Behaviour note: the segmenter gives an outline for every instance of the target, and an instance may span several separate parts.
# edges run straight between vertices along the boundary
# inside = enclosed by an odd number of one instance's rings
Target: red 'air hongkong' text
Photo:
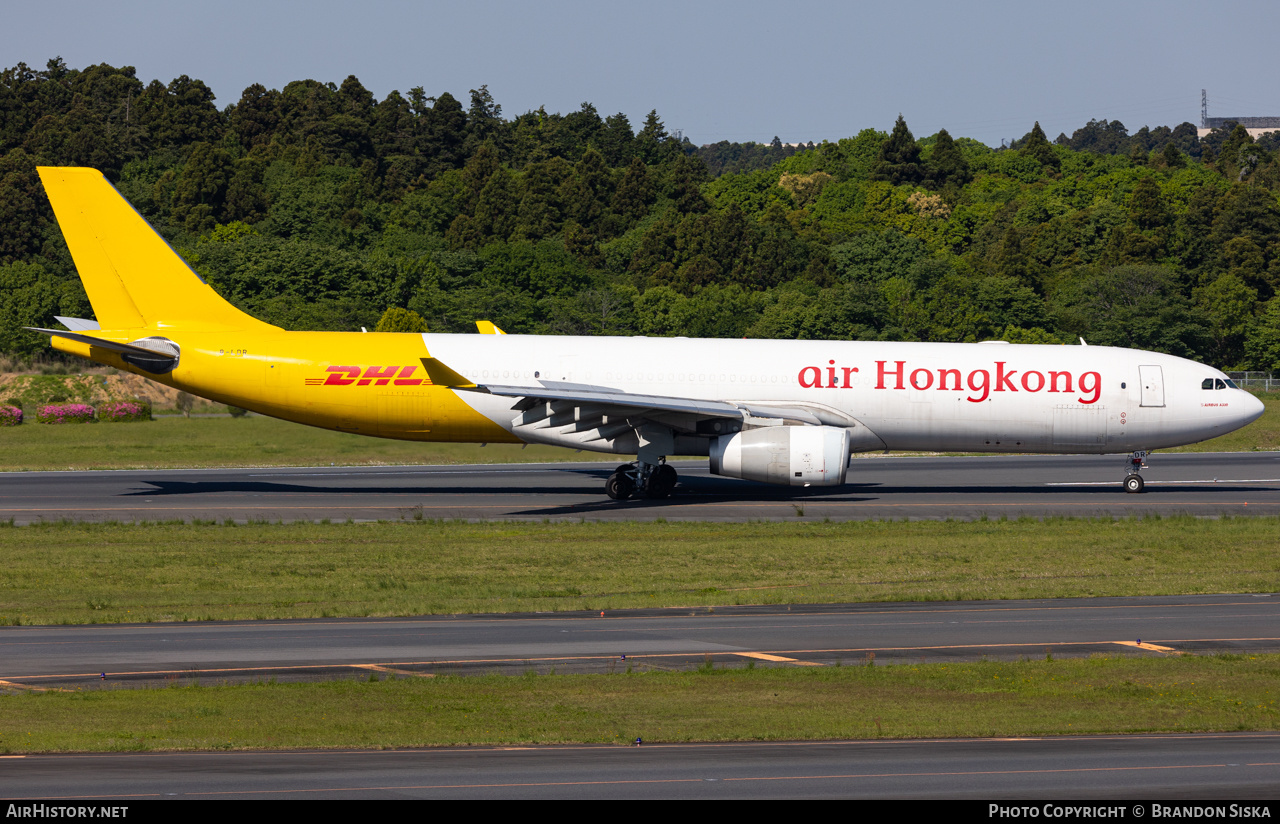
[[[966,393],[966,400],[975,403],[984,402],[998,392],[1059,393],[1079,396],[1074,399],[1081,404],[1093,404],[1099,400],[1101,392],[1101,373],[1092,371],[1076,374],[1067,370],[1021,370],[1008,368],[1008,362],[996,361],[993,369],[974,369],[965,374],[962,370],[951,368],[909,368],[906,361],[876,361],[877,376],[874,388],[878,390],[911,388],[920,391],[934,390]],[[859,371],[857,367],[838,367],[830,360],[828,367],[806,366],[799,371],[798,380],[801,387],[818,389],[851,388],[851,375]]]

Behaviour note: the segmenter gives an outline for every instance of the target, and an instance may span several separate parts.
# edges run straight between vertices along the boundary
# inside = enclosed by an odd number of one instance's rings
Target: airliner
[[[604,491],[612,499],[669,497],[678,483],[669,456],[706,456],[715,475],[797,487],[844,485],[852,453],[888,450],[1126,455],[1123,490],[1142,493],[1144,460],[1151,451],[1211,439],[1249,424],[1263,413],[1263,404],[1215,368],[1169,355],[1105,346],[872,342],[508,335],[489,321],[477,321],[479,335],[287,331],[253,318],[223,299],[188,266],[96,169],[40,167],[39,173],[97,318],[57,318],[67,329],[32,329],[51,337],[52,348],[153,380],[200,397],[311,426],[378,437],[423,441],[542,444],[635,457],[610,473]]]

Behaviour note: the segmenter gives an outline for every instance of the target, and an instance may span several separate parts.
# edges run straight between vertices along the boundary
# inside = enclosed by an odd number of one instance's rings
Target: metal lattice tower
[[[1207,101],[1207,91],[1202,88],[1201,103],[1201,121],[1202,119],[1201,128],[1208,128]]]

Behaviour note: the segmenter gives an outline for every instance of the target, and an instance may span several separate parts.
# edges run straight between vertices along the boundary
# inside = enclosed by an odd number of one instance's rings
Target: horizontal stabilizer
[[[133,354],[153,357],[158,354],[169,354],[167,353],[160,353],[155,350],[133,345],[103,339],[93,336],[64,331],[32,327],[24,327],[25,329],[51,336],[61,337],[123,354]]]
[[[72,331],[95,331],[101,328],[99,324],[96,320],[55,316],[55,319]]]
[[[24,327],[25,329],[47,335],[70,340],[118,353],[125,362],[154,374],[165,374],[172,371],[177,365],[180,354],[179,346],[166,338],[150,337],[129,343],[122,343],[75,332],[48,329],[33,327]]]

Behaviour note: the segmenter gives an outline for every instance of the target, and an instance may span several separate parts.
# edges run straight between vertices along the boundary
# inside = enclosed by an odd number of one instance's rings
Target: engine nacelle
[[[716,437],[711,444],[710,471],[717,475],[791,486],[836,486],[845,482],[851,449],[850,436],[846,429],[828,426],[769,426]]]

